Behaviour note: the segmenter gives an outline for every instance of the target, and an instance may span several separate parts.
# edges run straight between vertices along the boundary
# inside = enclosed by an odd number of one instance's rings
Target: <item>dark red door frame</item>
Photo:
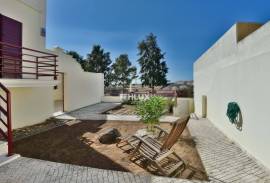
[[[9,57],[15,58],[13,60],[1,59],[0,61],[1,65],[0,67],[2,72],[1,73],[1,77],[4,78],[21,78],[23,74],[18,74],[22,72],[22,42],[22,23],[18,21],[8,17],[1,14],[0,15],[0,42],[3,42],[17,46],[15,47],[4,47],[3,45],[0,47],[1,51],[1,53],[0,51],[1,56],[6,56],[7,53]],[[14,74],[10,73],[6,73],[3,71],[9,71],[12,70],[18,73]]]

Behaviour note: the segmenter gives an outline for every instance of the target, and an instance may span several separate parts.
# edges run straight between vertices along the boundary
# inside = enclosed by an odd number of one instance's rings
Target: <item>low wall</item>
[[[120,96],[103,96],[101,100],[103,101],[101,102],[113,102],[120,103],[121,101]]]
[[[179,117],[188,115],[194,112],[194,102],[193,98],[177,98],[177,104],[173,109],[174,116],[179,116]]]
[[[48,118],[51,117],[53,112],[54,112],[53,93],[53,87],[36,87],[32,88],[28,87],[29,88],[10,88],[11,94],[12,119],[12,128],[14,129],[32,125],[43,122]]]

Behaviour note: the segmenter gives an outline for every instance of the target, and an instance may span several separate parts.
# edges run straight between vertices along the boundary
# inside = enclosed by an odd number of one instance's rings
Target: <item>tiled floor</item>
[[[198,151],[200,155],[207,172],[211,180],[216,181],[225,182],[248,183],[270,183],[270,174],[268,170],[261,166],[252,158],[237,145],[229,139],[209,121],[206,119],[194,120],[192,119],[189,124],[189,129],[196,142]]]
[[[191,183],[191,181],[185,180],[181,180],[150,176],[142,176],[124,172],[112,171],[79,166],[52,162],[21,157],[7,164],[0,167],[0,182],[3,183],[76,183],[139,183]]]

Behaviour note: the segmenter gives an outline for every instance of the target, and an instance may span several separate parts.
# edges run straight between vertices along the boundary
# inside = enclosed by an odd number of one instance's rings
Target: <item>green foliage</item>
[[[113,82],[115,86],[119,86],[123,88],[123,89],[129,86],[129,85],[132,81],[134,79],[138,76],[136,76],[136,71],[137,71],[136,67],[132,66],[127,54],[122,54],[116,59],[115,63],[112,66],[112,70],[111,77]]]
[[[137,103],[137,101],[129,100],[127,100],[121,103],[124,105],[126,104],[127,105],[136,105]]]
[[[110,53],[103,50],[100,45],[94,45],[90,54],[87,55],[87,58],[86,58],[84,67],[85,71],[92,72],[100,73],[104,73],[105,86],[109,86],[110,82],[111,82],[110,65],[112,62],[110,58]]]
[[[136,104],[136,113],[140,118],[141,120],[147,124],[148,124],[150,130],[153,130],[153,125],[159,123],[159,118],[163,115],[166,108],[166,99],[163,97],[157,96],[153,96],[146,100],[140,101]]]
[[[140,73],[141,75],[140,79],[141,79],[142,84],[151,87],[153,91],[155,86],[163,86],[167,84],[167,80],[166,76],[168,72],[168,69],[165,61],[164,58],[165,53],[162,53],[157,43],[156,36],[155,37],[152,33],[146,37],[146,39],[139,43],[138,47],[140,59],[139,57],[138,61],[141,67]]]

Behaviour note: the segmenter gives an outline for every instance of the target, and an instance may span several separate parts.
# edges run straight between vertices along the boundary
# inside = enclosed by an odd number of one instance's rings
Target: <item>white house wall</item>
[[[195,112],[200,116],[202,113],[202,104],[201,100],[203,95],[207,95],[207,118],[211,121],[229,137],[239,144],[266,166],[270,169],[270,147],[268,141],[270,138],[270,133],[269,109],[270,99],[269,95],[270,91],[270,87],[269,82],[270,74],[269,70],[270,66],[270,23],[267,23],[259,29],[251,34],[240,42],[236,43],[236,26],[234,26],[217,42],[218,46],[213,47],[208,50],[205,55],[201,56],[194,65]],[[237,130],[235,126],[230,123],[226,115],[227,104],[232,101],[237,102],[240,106],[243,118],[243,127],[242,131]]]
[[[5,16],[12,18],[22,23],[23,27],[23,46],[26,47],[38,50],[44,50],[45,48],[45,38],[41,36],[41,27],[45,27],[46,21],[45,23],[46,9],[46,0],[36,0],[32,2],[28,0],[26,4],[24,1],[12,0],[0,0],[0,13],[4,15]],[[38,9],[34,8],[32,8],[38,5]],[[34,6],[29,6],[29,4],[31,4]]]
[[[92,104],[99,103],[104,95],[104,77],[103,73],[98,73],[84,72],[79,63],[69,55],[65,54],[62,49],[58,48],[54,49],[53,48],[53,52],[59,56],[58,59],[59,71],[64,72],[64,98],[65,110],[68,111],[76,109],[87,106]]]
[[[58,54],[59,67],[58,70],[65,73],[65,110],[69,111],[92,104],[100,102],[104,92],[104,83],[103,74],[89,73],[84,72],[76,61],[59,50],[55,52],[49,51],[45,48],[45,37],[41,37],[41,28],[46,27],[46,0],[0,0],[0,14],[14,19],[22,23],[23,27],[23,46],[33,49]],[[25,81],[17,80],[19,82],[13,82],[13,86],[8,88],[11,90],[12,100],[12,120],[13,128],[18,128],[31,125],[42,122],[53,115],[54,109],[54,100],[60,99],[61,94],[59,93],[55,94],[53,87],[50,83],[52,83],[53,78],[42,77],[40,83],[35,82],[31,83],[31,80],[27,80],[28,86],[22,86],[26,83]],[[0,79],[0,83],[6,81],[5,79]],[[51,81],[46,86],[46,81],[50,81]]]
[[[12,106],[12,125],[14,129],[39,123],[44,122],[44,120],[52,116],[54,108],[53,97],[53,87],[36,87],[32,88],[29,87],[25,88],[12,88],[10,89],[11,93]]]

